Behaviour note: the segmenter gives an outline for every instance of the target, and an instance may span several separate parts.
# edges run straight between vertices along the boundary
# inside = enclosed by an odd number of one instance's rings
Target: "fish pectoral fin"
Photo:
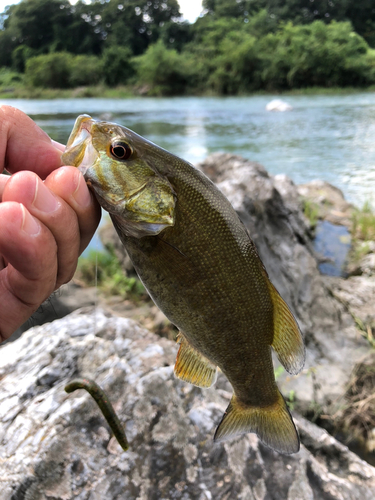
[[[234,395],[215,433],[214,442],[220,442],[248,432],[255,432],[262,443],[274,450],[283,454],[289,454],[298,453],[300,446],[299,436],[282,394],[278,391],[278,400],[273,404],[266,407],[249,407],[241,403]]]
[[[196,386],[203,388],[208,388],[216,382],[217,374],[217,367],[192,346],[189,343],[180,331],[177,341],[181,344],[180,345],[174,369],[174,372],[177,377]]]
[[[295,319],[288,306],[279,294],[274,286],[270,282],[268,283],[274,307],[274,336],[272,345],[280,362],[289,373],[296,374],[300,372],[304,365],[305,359],[305,349],[301,332]]]

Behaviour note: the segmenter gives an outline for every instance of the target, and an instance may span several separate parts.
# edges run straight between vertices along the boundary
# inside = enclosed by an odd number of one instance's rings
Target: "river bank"
[[[9,83],[1,84],[1,74],[0,77],[0,99],[66,99],[89,98],[108,98],[119,99],[137,97],[141,96],[148,97],[169,97],[164,95],[156,95],[151,87],[147,85],[124,85],[115,87],[111,87],[103,85],[83,86],[67,89],[45,88],[37,88],[18,84],[11,86]],[[310,87],[296,89],[275,91],[267,90],[262,90],[246,93],[241,93],[237,94],[238,97],[251,96],[272,96],[276,95],[283,96],[302,96],[325,95],[329,96],[338,95],[348,95],[360,92],[369,93],[375,92],[375,85],[363,87],[318,87],[314,86]],[[210,91],[201,93],[189,93],[175,97],[224,97],[219,93]]]

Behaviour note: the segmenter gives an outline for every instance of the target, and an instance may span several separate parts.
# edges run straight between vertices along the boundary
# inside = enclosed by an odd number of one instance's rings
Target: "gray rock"
[[[319,218],[326,220],[334,224],[344,225],[350,228],[351,226],[351,218],[354,207],[346,201],[342,191],[340,189],[325,181],[319,180],[315,180],[308,183],[304,184],[298,186],[298,194],[316,205],[318,209]]]
[[[353,276],[345,280],[341,279],[327,280],[334,295],[339,301],[341,301],[353,317],[360,321],[364,326],[368,325],[370,328],[375,329],[375,276]]]
[[[73,280],[68,283],[63,285],[46,300],[33,315],[32,317],[13,333],[11,337],[1,344],[0,347],[19,338],[23,333],[33,326],[41,325],[45,323],[50,322],[65,316],[77,309],[84,307],[88,307],[93,306],[99,302],[98,290],[94,287],[84,287],[80,285]]]
[[[148,332],[131,320],[107,315],[100,309],[88,314],[76,312],[52,323],[32,328],[19,339],[0,350],[0,471],[2,500],[85,500],[186,499],[313,500],[372,500],[375,486],[375,470],[322,430],[300,417],[296,418],[302,442],[301,451],[294,456],[281,456],[263,446],[253,433],[223,444],[213,444],[212,436],[231,395],[224,377],[220,376],[215,387],[205,391],[175,379],[172,366],[177,352],[176,344]],[[131,448],[125,453],[113,438],[94,401],[82,390],[68,396],[63,389],[65,384],[78,374],[92,377],[107,391],[125,427]]]

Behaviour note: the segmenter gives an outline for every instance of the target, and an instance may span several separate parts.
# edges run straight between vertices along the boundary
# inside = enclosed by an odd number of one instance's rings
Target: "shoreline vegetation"
[[[19,4],[8,6],[0,16],[0,98],[123,97],[146,96],[226,96],[263,94],[304,95],[375,90],[375,10],[368,6],[367,0],[348,0],[344,3],[319,0],[300,0],[297,7],[294,0],[203,0],[203,13],[192,25],[182,19],[177,0],[113,0],[70,3],[66,0],[22,0]]]
[[[122,99],[140,97],[156,97],[161,98],[166,96],[162,94],[153,95],[145,91],[143,87],[121,85],[114,87],[110,87],[105,85],[81,86],[69,89],[34,87],[30,87],[26,85],[6,86],[0,84],[0,99],[44,99],[48,100],[59,99],[72,99],[87,98]],[[375,92],[375,84],[365,87],[309,87],[296,89],[282,90],[261,90],[245,93],[236,94],[237,97],[268,96],[286,96],[339,95],[348,95],[358,93],[370,93]],[[200,97],[204,98],[217,97],[235,97],[231,95],[222,96],[224,95],[212,91],[199,93],[188,93],[172,95],[175,97]]]

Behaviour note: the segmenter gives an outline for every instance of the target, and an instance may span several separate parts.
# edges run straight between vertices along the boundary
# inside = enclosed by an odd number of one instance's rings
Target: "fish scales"
[[[122,240],[137,271],[155,302],[182,331],[189,342],[215,364],[220,366],[231,382],[231,370],[238,371],[238,364],[246,373],[249,369],[242,365],[248,362],[248,355],[259,347],[260,339],[255,335],[259,325],[266,334],[261,339],[267,352],[273,339],[272,304],[259,261],[251,258],[255,251],[242,224],[233,227],[233,220],[239,219],[230,204],[213,185],[204,186],[199,182],[189,190],[185,190],[172,178],[171,183],[179,194],[179,203],[176,209],[176,222],[173,227],[165,229],[159,237],[129,238],[122,236]],[[220,345],[232,345],[231,351],[223,350]],[[203,215],[209,208],[210,218],[206,221]],[[200,311],[196,314],[187,315],[186,311]],[[188,208],[179,213],[179,206]],[[213,188],[215,196],[210,197]],[[254,280],[256,273],[260,278]],[[251,323],[258,325],[255,329]]]
[[[215,440],[226,439],[247,432],[255,432],[266,445],[282,453],[293,453],[299,450],[299,439],[289,412],[275,382],[271,352],[271,345],[286,369],[295,374],[303,367],[304,351],[302,337],[292,314],[273,286],[246,229],[228,200],[204,174],[187,163],[123,127],[105,122],[97,122],[86,116],[78,118],[62,161],[80,167],[101,205],[106,208],[139,276],[155,303],[178,328],[180,345],[175,368],[176,376],[202,387],[208,387],[214,383],[218,366],[226,376],[234,389],[233,398],[215,434]],[[76,145],[83,130],[89,132],[91,139],[84,135],[81,145],[87,152],[77,154],[68,148],[72,141]],[[88,164],[81,162],[84,156],[91,158]]]

